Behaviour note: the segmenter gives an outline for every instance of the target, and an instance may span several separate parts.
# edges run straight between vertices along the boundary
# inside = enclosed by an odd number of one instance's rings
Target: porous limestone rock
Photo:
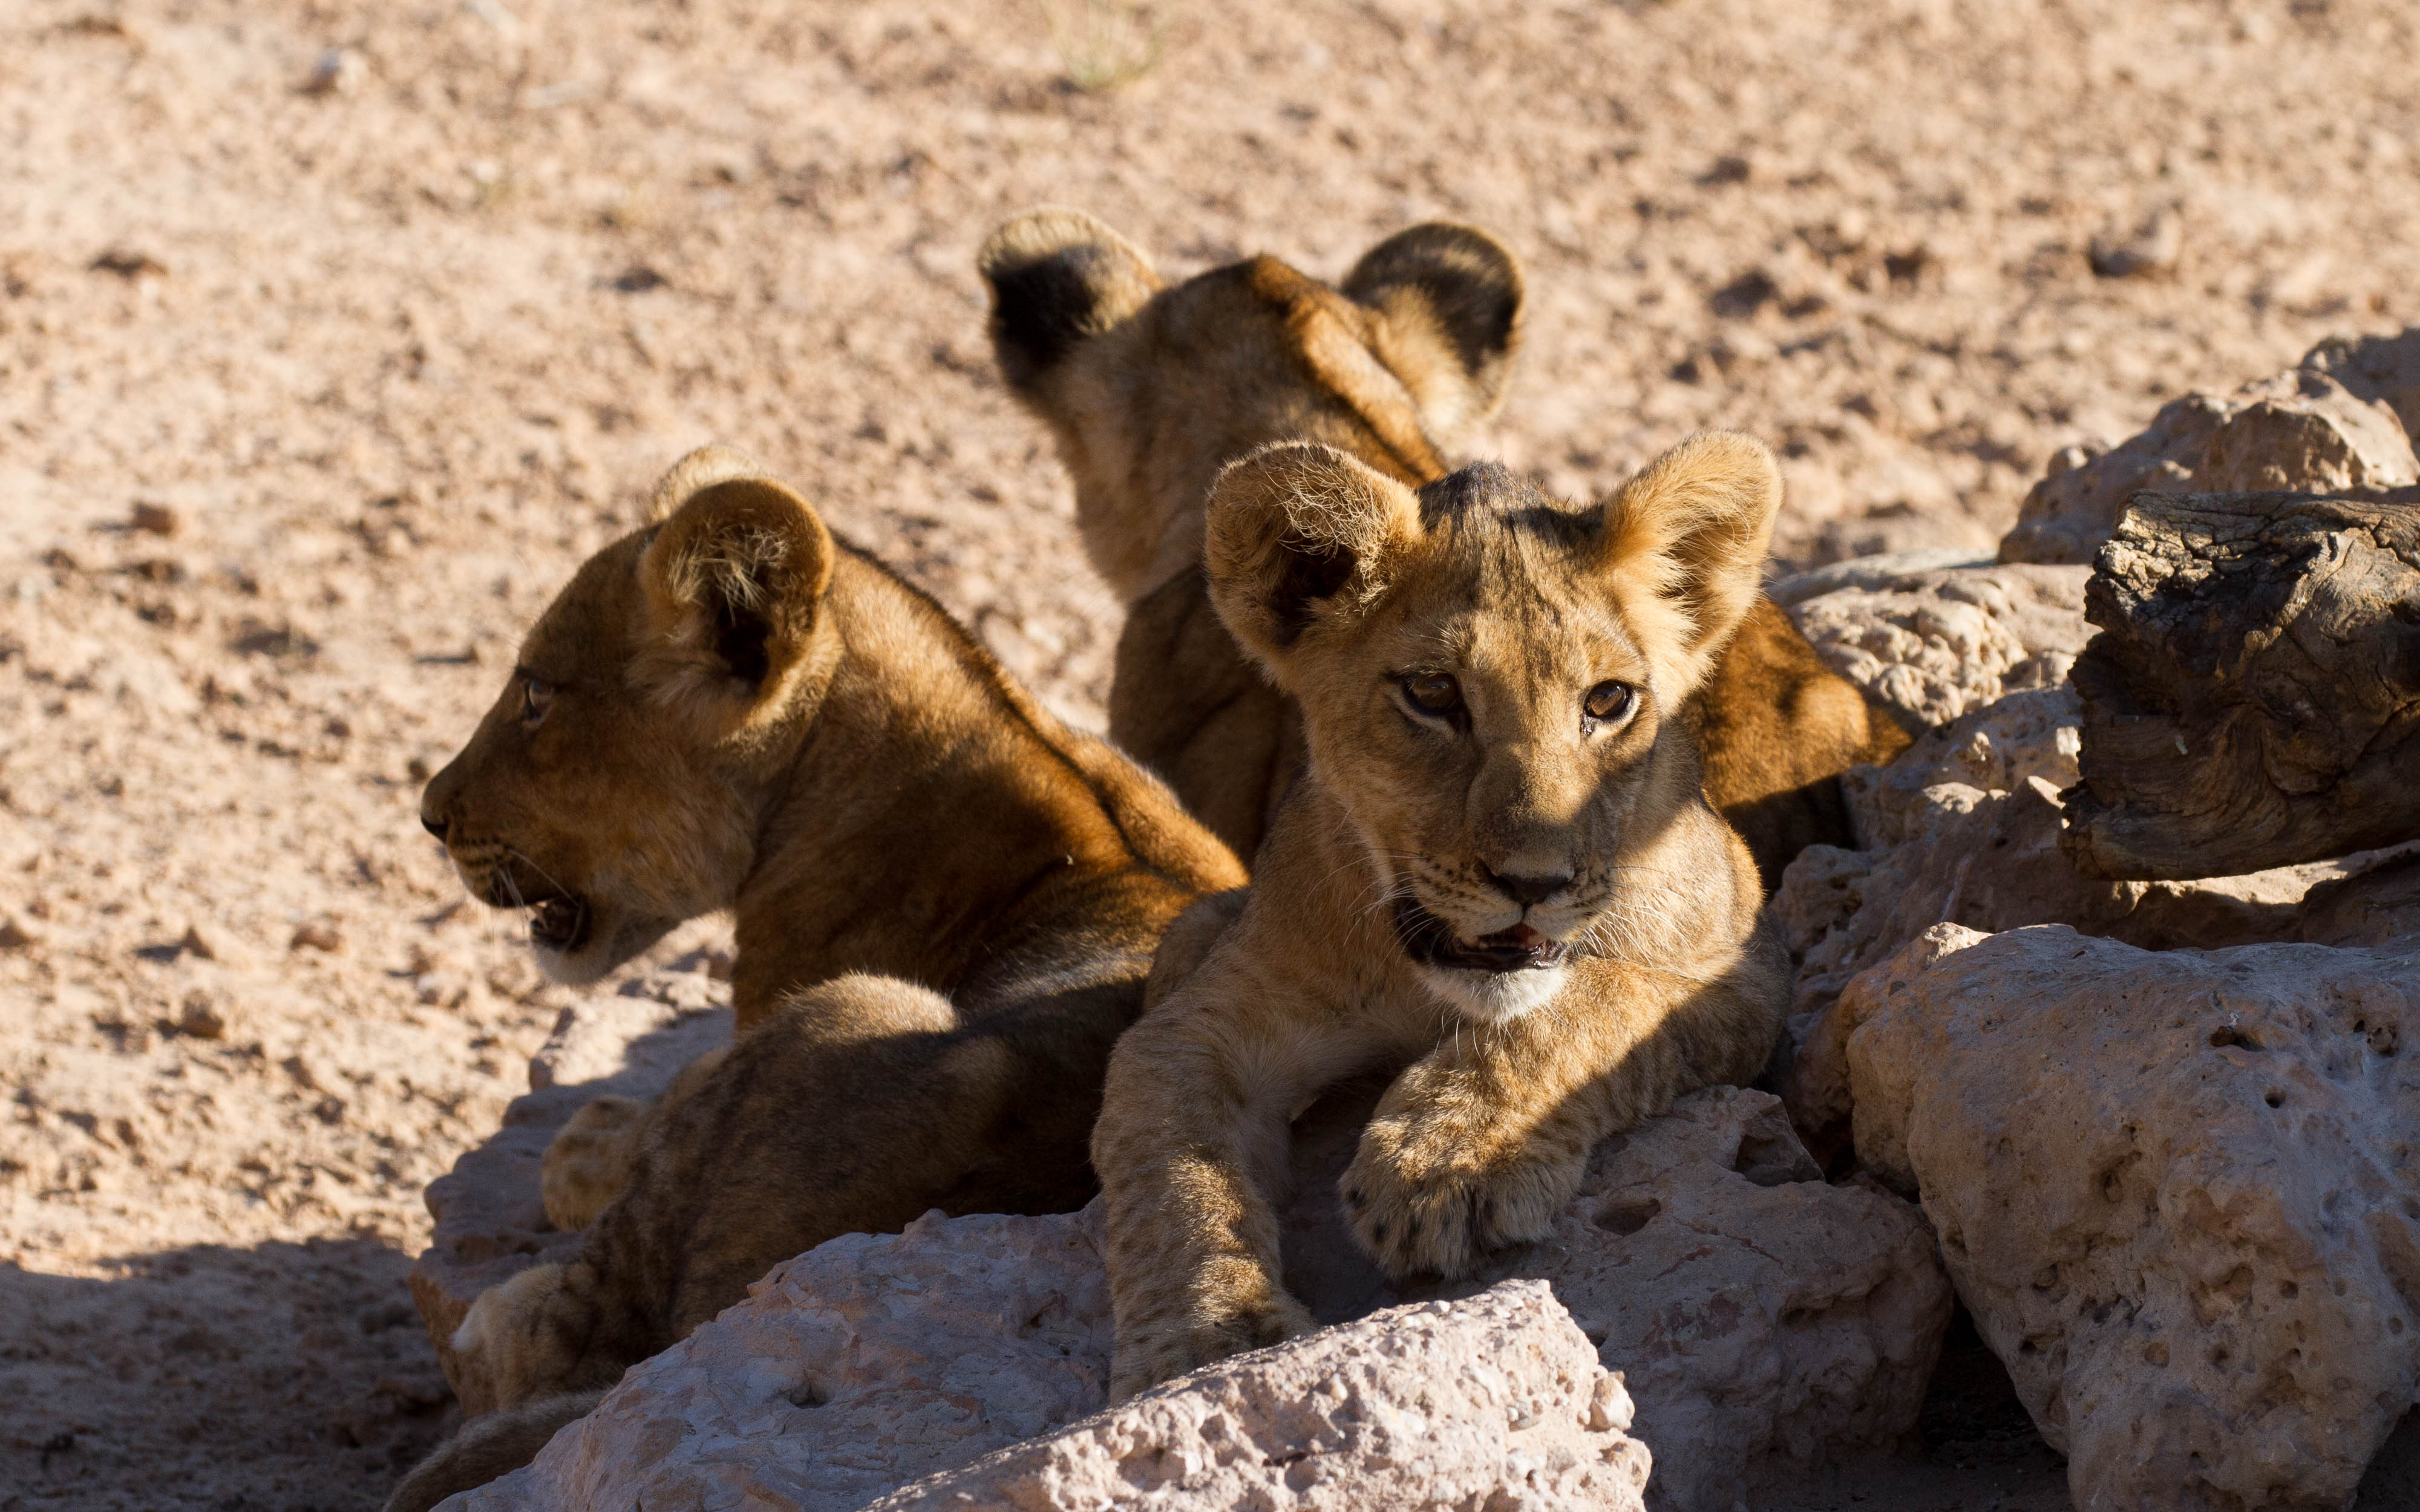
[[[2050,926],[1978,938],[1934,934],[1935,958],[1880,984],[1847,1043],[1857,1154],[1877,1176],[1920,1194],[1960,1294],[2047,1440],[2066,1453],[2077,1506],[2192,1512],[2341,1508],[2420,1386],[2420,1061],[2403,1053],[2420,1044],[2420,939],[2364,951],[2299,945],[2155,953]]]
[[[1168,1512],[1222,1512],[1240,1507],[1434,1512],[1485,1507],[1605,1512],[1639,1509],[1650,1469],[1648,1448],[1626,1434],[1633,1410],[1620,1376],[1605,1372],[1591,1345],[1543,1282],[1512,1280],[1466,1300],[1404,1305],[1210,1366],[1066,1429],[902,1489],[871,1504],[865,1512],[931,1512],[972,1506],[1017,1508],[1017,1512],[1085,1512],[1137,1499]]]
[[[1295,1195],[1283,1211],[1287,1282],[1325,1323],[1342,1323],[1407,1303],[1465,1302],[1502,1281],[1545,1282],[1609,1366],[1626,1371],[1642,1440],[1660,1456],[1648,1504],[1673,1512],[1729,1512],[1739,1498],[1818,1460],[1892,1445],[1913,1427],[1951,1304],[1928,1228],[1914,1207],[1884,1192],[1823,1184],[1774,1097],[1734,1088],[1706,1088],[1594,1153],[1588,1179],[1544,1242],[1506,1253],[1470,1280],[1394,1288],[1352,1242],[1334,1192],[1377,1089],[1364,1085],[1323,1099],[1296,1126]],[[459,1504],[460,1512],[644,1504],[839,1508],[1072,1421],[1104,1405],[1111,1332],[1095,1208],[1045,1218],[927,1217],[898,1237],[843,1237],[778,1268],[739,1304],[665,1354],[633,1368],[595,1414],[559,1435],[534,1465]],[[1094,1451],[1032,1461],[1046,1479]]]
[[[2344,946],[2381,946],[2404,937],[2420,937],[2420,845],[2412,845],[2349,857],[2339,863],[2347,874],[2315,886],[2300,903],[2295,937],[2306,943]]]
[[[1924,568],[1888,575],[1841,575],[1848,585],[1799,597],[1792,580],[1776,586],[1791,596],[1784,607],[1827,664],[1888,706],[1912,733],[1948,720],[2019,690],[2057,687],[2092,632],[2082,614],[2086,568],[2017,565]]]
[[[1859,765],[1841,775],[1843,794],[1859,844],[1868,851],[1887,849],[1921,836],[1936,810],[1927,792],[1948,784],[1990,794],[2012,792],[2038,777],[2055,792],[2076,783],[2082,735],[2080,703],[2071,688],[2060,687],[2010,693],[1923,733],[1887,765]]]
[[[532,1265],[567,1260],[580,1247],[581,1235],[553,1228],[540,1202],[539,1163],[555,1132],[593,1097],[610,1094],[652,1099],[694,1057],[729,1042],[734,1028],[727,986],[713,980],[702,955],[633,979],[618,995],[583,998],[563,1011],[551,1036],[530,1064],[532,1091],[509,1103],[498,1133],[459,1157],[451,1172],[430,1183],[424,1197],[434,1220],[432,1241],[409,1272],[409,1285],[447,1378],[467,1413],[484,1412],[496,1405],[488,1382],[456,1355],[450,1340],[477,1294]]]
[[[1988,937],[1960,924],[1937,922],[1881,962],[1852,976],[1822,1011],[1802,1014],[1792,1021],[1793,1053],[1777,1088],[1798,1134],[1812,1156],[1828,1168],[1852,1146],[1854,1102],[1848,1050],[1850,1038],[1882,1002],[1905,990],[1907,982],[1939,959]]]
[[[1890,848],[1864,853],[1813,845],[1790,863],[1771,905],[1800,970],[1792,993],[1793,1034],[1803,1045],[1812,1020],[1856,973],[1885,959],[1934,924],[1948,921],[1988,933],[2032,924],[2057,923],[2151,949],[2215,948],[2292,937],[2300,902],[2314,885],[2343,874],[2337,862],[2311,863],[2228,878],[2156,882],[2096,880],[2080,876],[2058,844],[2063,822],[2060,789],[2036,771],[2059,767],[2056,759],[2015,746],[1993,747],[1990,760],[2020,779],[2009,792],[1990,792],[1952,779],[1908,791],[1915,781],[1940,774],[1925,765],[1946,748],[1951,760],[1978,749],[1971,736],[1989,728],[1979,719],[1972,729],[1963,722],[1902,755],[1916,760],[1910,771],[1860,769],[1844,781],[1860,829]],[[2055,742],[2062,728],[2054,711],[2014,715]]]
[[[2420,437],[2420,327],[2411,327],[2393,336],[2331,337],[2319,343],[2302,360],[2301,367],[2333,377],[2359,399],[2385,404],[2398,416],[2408,436]]]
[[[1544,1279],[1595,1343],[1606,1366],[1622,1370],[1639,1412],[1635,1433],[1657,1454],[1649,1505],[1676,1512],[1728,1512],[1741,1497],[1786,1481],[1808,1463],[1894,1444],[1914,1426],[1951,1307],[1928,1229],[1915,1210],[1880,1192],[1824,1184],[1776,1098],[1759,1091],[1714,1087],[1679,1099],[1670,1112],[1597,1148],[1582,1185],[1541,1242],[1502,1255],[1464,1283],[1391,1286],[1354,1243],[1333,1196],[1375,1091],[1326,1099],[1296,1123],[1295,1197],[1283,1211],[1287,1284],[1325,1322],[1403,1301],[1466,1295],[1508,1277]]]
[[[926,1217],[894,1236],[845,1235],[776,1267],[740,1302],[666,1351],[631,1368],[594,1412],[559,1432],[530,1466],[442,1504],[451,1512],[654,1506],[845,1512],[910,1481],[1065,1426],[1099,1410],[1107,1397],[1110,1320],[1096,1206],[1080,1215]]]
[[[2163,407],[2144,431],[2113,447],[2091,443],[2063,448],[2026,497],[2016,524],[2000,543],[2002,563],[2089,563],[2133,493],[2288,491],[2319,493],[2397,487],[2420,481],[2420,465],[2390,393],[2408,405],[2415,385],[2404,376],[2420,368],[2404,348],[2385,342],[2351,344],[2337,341],[2314,349],[2296,369],[2249,384],[2232,395],[2187,394]]]

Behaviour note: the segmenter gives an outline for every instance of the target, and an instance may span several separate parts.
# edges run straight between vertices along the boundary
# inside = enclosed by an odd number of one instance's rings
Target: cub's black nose
[[[1526,876],[1498,873],[1490,870],[1488,879],[1493,886],[1515,902],[1525,906],[1540,903],[1567,887],[1574,878],[1570,872],[1550,875]]]

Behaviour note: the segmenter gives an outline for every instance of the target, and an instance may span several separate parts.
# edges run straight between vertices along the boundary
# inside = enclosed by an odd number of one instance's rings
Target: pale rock
[[[2127,499],[2139,490],[2180,492],[2190,489],[2212,437],[2240,406],[2233,400],[2207,393],[2188,393],[2161,407],[2144,431],[2114,446],[2095,441],[2065,447],[2054,454],[2043,475],[2022,502],[2018,521],[1999,545],[2003,563],[2089,563],[2100,544],[2109,534]]]
[[[180,533],[185,519],[180,512],[167,504],[149,501],[136,501],[130,509],[129,528],[133,531],[167,537]]]
[[[318,96],[352,94],[358,90],[368,74],[366,59],[357,50],[342,47],[329,47],[320,54],[302,87],[305,93]]]
[[[176,1025],[178,1032],[199,1040],[217,1041],[226,1039],[237,1020],[234,1001],[229,995],[208,986],[197,986],[187,991],[182,997]]]
[[[2420,1133],[2420,1063],[2401,1053],[2420,1042],[2420,940],[2366,951],[2277,944],[2217,951],[2147,951],[2056,927],[1973,938],[1935,934],[1936,958],[1882,984],[1846,1041],[1858,1155],[1876,1175],[1919,1194],[1962,1298],[2046,1439],[2068,1456],[2070,1489],[2078,1507],[2193,1512],[2342,1508],[2420,1384],[2420,1176],[2409,1154]]]
[[[2408,436],[2420,436],[2420,327],[2411,327],[2393,336],[2333,337],[2321,342],[2303,358],[2300,367],[2330,376],[2361,400],[2384,404],[2396,413]]]
[[[2347,857],[2337,864],[2345,873],[2314,886],[2300,903],[2295,937],[2306,943],[2341,946],[2384,946],[2399,938],[2420,937],[2420,845],[2409,845],[2392,850]]]
[[[1660,1457],[1648,1504],[1673,1512],[1729,1512],[1737,1500],[1824,1459],[1893,1446],[1913,1427],[1951,1304],[1928,1228],[1914,1207],[1882,1191],[1826,1185],[1771,1095],[1728,1088],[1704,1089],[1594,1152],[1587,1179],[1543,1242],[1508,1252],[1466,1282],[1392,1287],[1350,1238],[1334,1190],[1379,1088],[1365,1084],[1325,1097],[1295,1126],[1294,1195],[1281,1212],[1287,1285],[1327,1324],[1409,1304],[1464,1303],[1500,1282],[1543,1282],[1575,1318],[1605,1365],[1626,1371],[1639,1438]],[[1111,1333],[1096,1206],[1078,1214],[1041,1218],[928,1217],[896,1237],[843,1237],[778,1268],[741,1304],[669,1352],[632,1369],[597,1412],[560,1435],[533,1466],[458,1504],[461,1510],[644,1504],[839,1508],[1086,1415],[1104,1406]],[[1050,1485],[1079,1484],[1094,1449],[1074,1441],[1020,1469]],[[1377,1473],[1348,1455],[1338,1476]],[[1547,1494],[1553,1476],[1507,1495]]]
[[[1896,784],[1895,763],[1878,772],[1860,768],[1845,782],[1860,829],[1900,841],[1883,851],[1856,852],[1812,845],[1791,863],[1770,905],[1800,968],[1792,993],[1793,1038],[1802,1044],[1820,1013],[1856,973],[1887,958],[1933,924],[1955,923],[1987,933],[2035,924],[2056,923],[2150,949],[2215,948],[2289,937],[2302,898],[2317,884],[2342,874],[2337,863],[2305,864],[2237,877],[2172,882],[2108,881],[2080,877],[2057,844],[2064,822],[2057,786],[2029,772],[2009,792],[1991,792],[1953,780],[1909,791]],[[1944,744],[1963,750],[1955,728],[1943,741],[1912,748],[1910,785],[1936,773],[1925,763]],[[2011,744],[1993,752],[2012,770],[2054,764]],[[2054,741],[2063,725],[2042,724]]]
[[[2412,393],[2410,356],[2386,343],[2338,344],[2316,348],[2297,369],[2246,385],[2232,395],[2187,394],[2161,408],[2146,430],[2111,448],[2096,443],[2062,448],[2022,504],[2018,522],[2002,540],[1998,556],[2004,563],[2090,563],[2134,492],[2281,490],[2316,493],[2396,487],[2420,481],[2420,469],[2403,421],[2385,395]]]
[[[1583,1333],[1542,1282],[1507,1281],[1467,1300],[1404,1305],[1207,1367],[1052,1436],[1016,1446],[877,1499],[865,1512],[990,1506],[1027,1512],[1087,1512],[1138,1498],[1165,1512],[1223,1512],[1239,1507],[1433,1512],[1486,1507],[1547,1512],[1642,1509],[1651,1463],[1647,1446],[1626,1434],[1633,1410],[1620,1376],[1606,1373]]]
[[[1934,924],[1888,958],[1851,978],[1825,1010],[1792,1020],[1794,1052],[1778,1088],[1796,1130],[1814,1158],[1828,1167],[1852,1144],[1854,1106],[1848,1051],[1849,1039],[1881,1003],[1905,990],[1909,981],[1935,962],[1988,937],[1958,923]]]
[[[489,1412],[496,1404],[489,1383],[453,1350],[451,1339],[478,1293],[535,1263],[566,1261],[579,1252],[582,1233],[554,1229],[543,1211],[539,1180],[541,1157],[557,1130],[592,1098],[607,1094],[651,1100],[692,1059],[730,1041],[733,1030],[727,990],[703,970],[684,970],[649,971],[613,995],[584,998],[564,1010],[551,1036],[530,1064],[531,1092],[509,1103],[499,1132],[458,1159],[450,1173],[429,1183],[424,1198],[434,1221],[433,1239],[408,1273],[409,1285],[446,1376],[468,1413]]]
[[[1888,764],[1854,766],[1841,776],[1843,794],[1859,844],[1867,850],[1884,850],[1918,837],[1936,812],[1928,792],[1951,784],[1986,794],[2012,792],[2036,777],[2058,792],[2080,781],[2078,764],[2082,736],[2082,705],[2071,687],[2012,692],[1925,733]]]
[[[443,1504],[451,1512],[650,1506],[845,1512],[910,1481],[1070,1424],[1101,1409],[1106,1399],[1111,1328],[1096,1208],[1078,1215],[923,1217],[897,1235],[845,1235],[776,1267],[737,1304],[663,1353],[632,1367],[595,1412],[558,1433],[530,1466]]]
[[[1987,565],[1918,570],[1885,577],[1861,576],[1843,586],[1786,604],[1799,628],[1830,667],[1887,705],[1912,733],[1954,718],[2016,691],[2058,687],[2092,632],[2083,617],[2083,588],[2090,573],[2079,568]]]
[[[2164,278],[2175,273],[2183,251],[2184,240],[2180,217],[2171,208],[2156,211],[2128,232],[2108,232],[2093,237],[2087,251],[2088,263],[2097,276],[2106,278]]]
[[[1809,1464],[1894,1444],[1913,1427],[1951,1309],[1930,1232],[1915,1210],[1881,1192],[1825,1184],[1776,1099],[1761,1091],[1713,1087],[1682,1097],[1666,1115],[1599,1145],[1582,1184],[1541,1242],[1501,1255],[1463,1283],[1391,1285],[1353,1242],[1334,1195],[1378,1088],[1326,1098],[1295,1124],[1295,1196],[1283,1211],[1286,1285],[1325,1322],[1405,1301],[1464,1296],[1506,1278],[1544,1279],[1595,1343],[1606,1366],[1622,1370],[1639,1412],[1635,1431],[1657,1455],[1649,1505],[1670,1512],[1728,1512],[1741,1497],[1788,1483]]]
[[[2318,493],[2386,489],[2420,483],[2420,465],[2399,418],[2387,404],[2363,400],[2332,377],[2305,369],[2247,387],[2242,393],[2249,402],[2222,425],[2211,440],[2195,480],[2198,491],[2235,492],[2293,491]]]

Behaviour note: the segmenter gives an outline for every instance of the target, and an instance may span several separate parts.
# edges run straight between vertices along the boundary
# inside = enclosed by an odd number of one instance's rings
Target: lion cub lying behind
[[[1326,1086],[1366,1068],[1405,1066],[1381,1101],[1339,1190],[1359,1242],[1392,1273],[1466,1271],[1483,1248],[1540,1237],[1582,1176],[1589,1149],[1698,1086],[1754,1077],[1780,1030],[1789,974],[1746,847],[1707,804],[1683,709],[1755,595],[1780,489],[1770,454],[1748,438],[1714,433],[1684,443],[1635,478],[1599,512],[1566,509],[1505,470],[1481,464],[1414,490],[1328,447],[1299,442],[1265,448],[1222,471],[1208,501],[1208,567],[1218,613],[1302,710],[1309,762],[1268,833],[1239,916],[1223,898],[1197,908],[1164,945],[1153,989],[1177,983],[1117,1045],[1093,1148],[1105,1190],[1115,1332],[1113,1398],[1312,1326],[1306,1309],[1282,1289],[1269,1179],[1284,1169],[1288,1122]]]
[[[1244,883],[1240,864],[1140,768],[1043,712],[941,609],[863,553],[836,541],[804,500],[735,453],[709,448],[684,460],[658,490],[656,520],[589,560],[529,634],[508,687],[460,756],[428,784],[422,810],[473,893],[494,905],[533,905],[532,938],[556,976],[591,981],[687,918],[722,907],[736,913],[737,1041],[688,1070],[651,1109],[595,1105],[549,1153],[548,1210],[561,1221],[602,1205],[576,1261],[532,1268],[478,1298],[454,1344],[503,1405],[412,1475],[389,1505],[417,1508],[520,1464],[630,1364],[662,1350],[735,1301],[772,1265],[843,1232],[896,1230],[924,1211],[1052,1211],[1078,1207],[1094,1189],[1085,1149],[1111,1042],[1139,1014],[1154,949],[1170,921],[1197,898]],[[564,1148],[589,1133],[589,1190],[564,1192]]]
[[[991,333],[1001,370],[1017,396],[1049,425],[1076,488],[1077,519],[1089,558],[1128,604],[1109,705],[1109,737],[1168,780],[1194,814],[1249,860],[1303,757],[1299,717],[1217,620],[1203,572],[1203,500],[1220,467],[1268,442],[1322,441],[1415,488],[1445,476],[1447,453],[1501,403],[1523,323],[1524,280],[1512,253],[1481,230],[1441,223],[1412,227],[1371,248],[1334,288],[1264,255],[1167,285],[1140,252],[1107,225],[1076,210],[1048,208],[1018,215],[992,233],[978,259],[993,299]],[[1855,763],[1889,761],[1910,738],[1850,682],[1828,668],[1781,609],[1758,594],[1712,659],[1715,663],[1685,711],[1699,744],[1707,795],[1752,848],[1768,888],[1807,844],[1855,845],[1837,776]]]

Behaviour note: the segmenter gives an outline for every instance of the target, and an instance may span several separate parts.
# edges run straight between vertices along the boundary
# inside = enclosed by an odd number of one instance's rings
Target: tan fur
[[[1358,1242],[1391,1273],[1465,1273],[1486,1248],[1539,1238],[1581,1177],[1589,1149],[1698,1086],[1754,1077],[1780,1031],[1789,975],[1746,847],[1705,801],[1686,710],[1708,666],[1750,604],[1780,489],[1770,455],[1746,437],[1700,436],[1657,462],[1598,512],[1564,509],[1504,469],[1481,466],[1413,490],[1326,446],[1276,445],[1228,468],[1208,499],[1209,578],[1222,621],[1303,710],[1309,765],[1270,828],[1248,895],[1205,898],[1171,931],[1152,980],[1154,1005],[1114,1052],[1093,1153],[1104,1184],[1115,1329],[1114,1397],[1311,1326],[1281,1284],[1274,1208],[1291,1119],[1325,1087],[1371,1071],[1396,1072],[1339,1188]],[[1437,715],[1412,697],[1440,674],[1454,678],[1460,705]],[[1592,692],[1619,714],[1589,717]]]
[[[580,1108],[550,1142],[541,1159],[541,1203],[550,1222],[559,1230],[573,1231],[588,1227],[628,1184],[659,1111],[678,1104],[715,1073],[729,1053],[721,1049],[703,1056],[680,1071],[663,1095],[650,1102],[613,1095],[597,1097]]]
[[[924,1211],[1054,1211],[1079,1206],[1094,1189],[1085,1146],[1110,1043],[1140,1011],[1153,950],[1165,928],[1195,899],[1240,886],[1243,869],[1158,783],[1104,743],[1071,731],[1044,712],[934,603],[831,534],[807,502],[738,455],[716,449],[685,459],[659,491],[654,521],[586,563],[528,636],[510,684],[460,756],[428,784],[422,810],[474,894],[496,905],[532,904],[541,960],[564,980],[594,981],[683,918],[722,908],[735,917],[737,1042],[687,1069],[655,1104],[593,1103],[561,1134],[545,1161],[548,1211],[589,1235],[575,1260],[531,1270],[478,1299],[461,1329],[457,1350],[507,1405],[601,1387],[733,1302],[772,1264],[842,1232],[895,1230]],[[462,1452],[474,1469],[502,1453],[484,1440]]]
[[[1014,390],[1050,427],[1076,488],[1078,525],[1090,558],[1129,605],[1109,702],[1110,737],[1169,780],[1194,813],[1242,855],[1251,856],[1302,757],[1299,717],[1218,624],[1203,574],[1203,498],[1220,467],[1264,444],[1291,439],[1324,442],[1416,487],[1444,476],[1444,456],[1498,406],[1520,337],[1524,285],[1512,255],[1481,231],[1445,224],[1416,226],[1373,248],[1335,289],[1264,255],[1168,286],[1133,245],[1082,212],[1051,208],[1008,221],[984,247],[978,263],[993,292],[993,344]],[[1782,610],[1759,596],[1732,637],[1707,651],[1720,662],[1687,716],[1699,733],[1709,796],[1748,839],[1768,886],[1807,843],[1854,844],[1835,777],[1851,764],[1888,759],[1907,735],[1821,661]]]

